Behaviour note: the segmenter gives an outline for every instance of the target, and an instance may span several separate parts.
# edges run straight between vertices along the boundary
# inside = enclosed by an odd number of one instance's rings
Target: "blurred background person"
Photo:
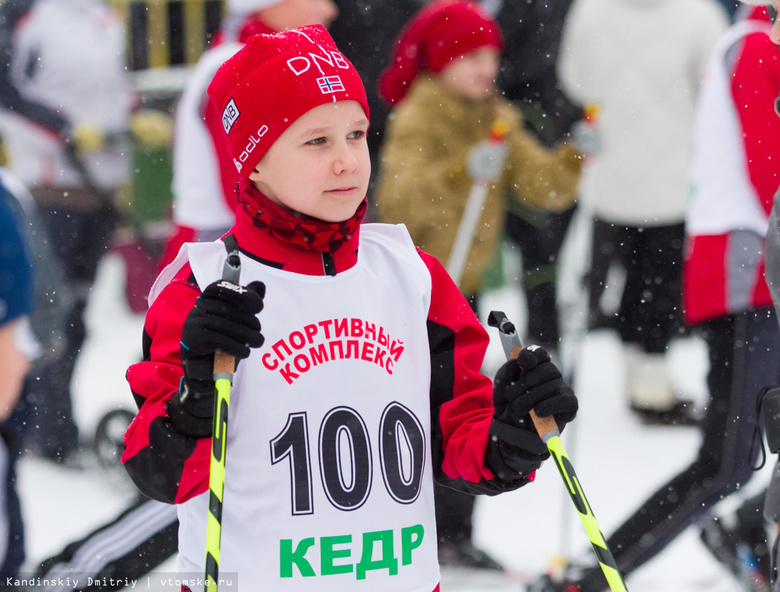
[[[749,497],[728,520],[714,519],[707,513],[724,498],[744,488],[760,458],[754,442],[757,397],[763,386],[780,380],[777,360],[780,338],[763,275],[764,236],[773,195],[778,184],[780,162],[771,156],[777,153],[780,121],[771,110],[780,79],[780,54],[768,38],[769,20],[765,7],[749,7],[719,39],[708,60],[695,111],[690,166],[691,203],[686,214],[683,283],[685,321],[694,326],[707,345],[709,366],[707,385],[710,399],[701,425],[702,441],[695,461],[663,484],[607,539],[621,572],[626,576],[658,554],[692,523],[702,525],[701,540],[749,592],[767,590],[770,575],[767,537],[761,513],[764,492]],[[598,568],[588,567],[578,576],[572,571],[563,583],[543,578],[533,590],[603,590],[606,584]]]
[[[741,488],[751,476],[753,433],[757,426],[756,401],[762,387],[780,381],[777,358],[780,353],[780,336],[764,274],[765,238],[772,199],[780,180],[780,120],[772,109],[780,80],[780,53],[769,38],[770,21],[765,7],[744,7],[736,13],[736,21],[719,41],[710,60],[697,109],[691,171],[691,202],[686,219],[686,246],[683,287],[685,318],[705,338],[711,362],[707,383],[710,397],[703,427],[703,441],[699,458],[717,469],[703,489],[721,497]],[[740,579],[768,587],[770,576],[770,556],[762,511],[764,491],[746,500],[733,514],[726,517],[701,517],[702,541]]]
[[[124,27],[113,9],[99,0],[7,0],[0,5],[0,128],[8,158],[8,168],[30,189],[64,271],[65,281],[73,297],[65,324],[64,347],[57,362],[44,366],[24,394],[33,411],[36,429],[29,432],[28,446],[44,457],[61,463],[75,457],[80,448],[79,431],[73,417],[71,394],[73,371],[86,334],[84,313],[100,259],[105,254],[117,220],[114,192],[127,184],[129,176],[128,149],[110,140],[131,130],[141,141],[157,141],[168,132],[155,114],[145,110],[132,111],[140,106],[126,75]]]
[[[568,14],[562,37],[558,71],[564,92],[576,103],[597,105],[598,128],[601,139],[600,152],[590,160],[583,177],[581,200],[593,214],[590,269],[588,273],[589,327],[616,329],[624,346],[626,396],[631,408],[647,424],[690,425],[698,421],[691,401],[679,398],[668,376],[666,354],[671,339],[682,334],[681,282],[685,216],[688,199],[688,174],[695,106],[704,69],[715,43],[729,23],[723,8],[713,0],[575,0]],[[602,310],[602,299],[616,270],[625,277],[616,312]]]
[[[500,2],[496,18],[506,39],[498,81],[504,96],[515,104],[523,113],[526,126],[544,145],[551,147],[571,133],[573,125],[582,120],[582,106],[572,102],[561,90],[555,71],[563,24],[572,0],[555,0],[546,2]],[[549,351],[558,352],[561,334],[557,284],[558,274],[557,259],[575,211],[574,205],[561,212],[550,212],[527,206],[510,196],[507,200],[506,235],[522,254],[522,275],[518,278],[529,309],[526,342],[544,346]]]
[[[476,2],[442,0],[431,3],[414,15],[398,36],[389,64],[379,78],[379,95],[392,107],[381,150],[376,196],[380,221],[406,224],[415,244],[444,262],[450,258],[472,186],[485,180],[488,188],[473,237],[467,241],[467,254],[461,278],[454,278],[476,313],[483,275],[502,234],[505,215],[504,195],[510,191],[517,200],[530,202],[538,209],[558,210],[572,206],[579,177],[580,157],[576,149],[565,143],[548,150],[525,131],[520,112],[498,94],[495,86],[503,43],[498,23]],[[471,542],[471,520],[475,497],[437,486],[436,503],[440,563],[449,565],[498,569],[499,565]],[[493,124],[499,120],[506,127],[505,144],[488,141]]]
[[[742,0],[745,4],[765,6],[771,21],[767,40],[755,34],[752,44],[745,43],[743,52],[752,58],[743,78],[746,89],[756,90],[749,95],[750,103],[740,110],[740,118],[743,126],[747,126],[745,139],[750,138],[752,150],[756,151],[757,163],[750,162],[750,177],[760,181],[764,197],[778,181],[772,165],[780,152],[780,112],[778,98],[780,91],[780,76],[778,72],[780,35],[780,22],[777,17],[780,6],[780,1],[762,2],[755,0]],[[765,279],[771,295],[776,318],[780,319],[780,224],[779,217],[780,187],[774,195],[767,226],[765,250]],[[780,463],[775,461],[774,469],[764,501],[763,516],[773,526],[771,558],[771,584],[773,592],[780,592],[780,580],[777,575],[780,561]],[[770,451],[774,453],[780,452],[780,427],[777,423],[776,405],[770,404],[770,399],[777,401],[778,392],[777,385],[769,384],[763,400],[764,427]]]
[[[32,260],[19,205],[8,192],[3,181],[4,172],[0,177],[0,279],[0,377],[0,473],[4,483],[0,499],[0,588],[5,589],[6,578],[16,578],[25,559],[23,519],[16,484],[16,465],[22,445],[13,418],[26,376],[33,361],[39,355],[39,346],[30,327],[30,318],[34,305],[34,292]]]

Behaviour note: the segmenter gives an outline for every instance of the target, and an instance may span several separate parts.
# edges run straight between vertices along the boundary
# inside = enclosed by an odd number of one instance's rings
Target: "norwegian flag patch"
[[[322,94],[330,94],[341,91],[345,91],[344,85],[339,75],[333,75],[319,78],[316,80]]]

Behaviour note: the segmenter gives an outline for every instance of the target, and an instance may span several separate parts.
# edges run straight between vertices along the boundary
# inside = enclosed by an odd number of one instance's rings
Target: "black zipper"
[[[336,268],[334,260],[332,254],[328,252],[323,252],[322,254],[323,268],[324,274],[330,276],[336,276]]]

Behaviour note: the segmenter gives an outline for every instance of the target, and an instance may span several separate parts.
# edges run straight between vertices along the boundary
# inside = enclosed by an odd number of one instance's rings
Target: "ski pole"
[[[628,592],[625,584],[585,495],[566,451],[560,439],[560,433],[553,416],[539,417],[532,409],[530,414],[537,431],[547,447],[558,468],[587,535],[611,590],[615,592]],[[522,349],[519,337],[514,325],[509,321],[503,312],[491,311],[488,318],[488,325],[498,329],[504,351],[507,359],[513,359],[518,357]]]
[[[478,221],[488,192],[489,180],[477,180],[473,185],[468,196],[466,204],[456,235],[446,268],[450,276],[457,286],[459,284],[471,246]],[[498,144],[503,143],[507,130],[506,122],[497,119],[492,125],[489,141]]]
[[[225,462],[228,416],[231,388],[235,364],[234,356],[217,350],[214,362],[214,376],[216,392],[214,407],[211,456],[209,478],[209,498],[207,524],[207,548],[205,570],[205,582],[207,590],[217,592],[221,543],[222,508],[225,478]],[[228,255],[223,268],[222,280],[239,283],[241,266],[237,242],[230,234],[225,240]]]

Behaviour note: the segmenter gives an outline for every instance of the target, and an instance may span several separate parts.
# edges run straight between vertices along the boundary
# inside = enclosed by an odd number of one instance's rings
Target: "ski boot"
[[[770,557],[766,534],[761,528],[749,528],[739,524],[732,528],[727,527],[721,518],[712,516],[707,516],[700,521],[700,538],[705,546],[719,562],[726,566],[740,583],[746,592],[771,592],[770,575]]]
[[[464,568],[503,571],[503,566],[491,557],[484,551],[475,547],[467,538],[456,543],[444,542],[440,543],[438,547],[438,552],[439,562],[441,566],[463,567]]]
[[[575,564],[567,564],[560,568],[557,568],[540,577],[526,587],[526,592],[599,592],[608,591],[609,587],[600,568],[596,566],[583,566]]]

